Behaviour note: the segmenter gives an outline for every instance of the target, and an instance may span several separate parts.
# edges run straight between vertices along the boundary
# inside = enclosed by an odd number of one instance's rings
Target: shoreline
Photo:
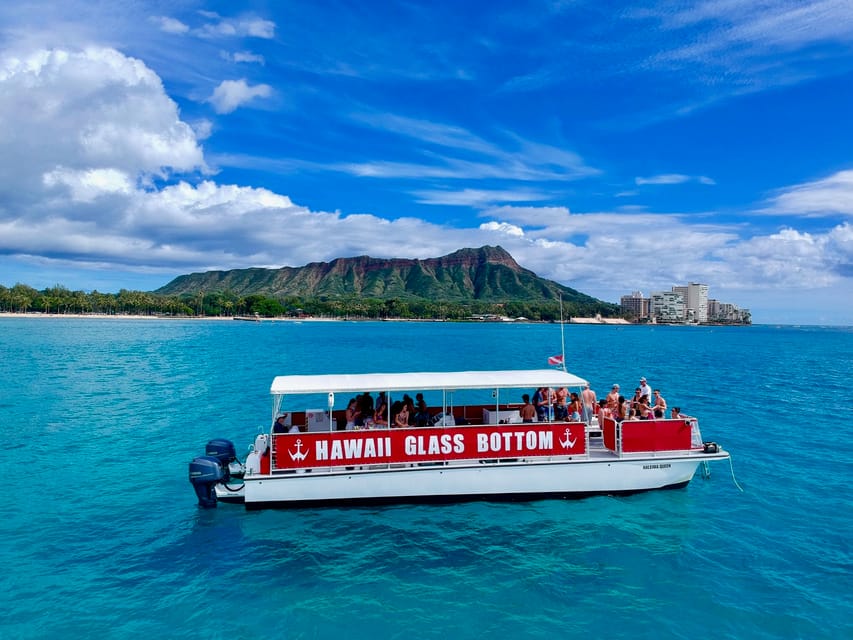
[[[356,323],[361,322],[413,322],[424,323],[457,322],[477,324],[561,324],[558,322],[525,320],[497,321],[464,319],[460,320],[431,319],[427,318],[330,318],[309,316],[303,317],[289,317],[257,318],[250,316],[178,316],[156,315],[76,313],[56,314],[48,314],[41,312],[24,313],[20,312],[0,312],[0,318],[33,319],[100,319],[126,321],[131,320],[156,321],[211,321],[215,322],[228,321],[256,322],[263,323],[340,322]],[[563,323],[567,325],[633,327],[651,326],[700,327],[714,327],[721,326],[744,327],[755,326],[751,324],[722,324],[712,323],[697,325],[662,323],[634,323],[621,319],[570,318]],[[827,325],[809,325],[796,324],[779,326],[829,326]]]

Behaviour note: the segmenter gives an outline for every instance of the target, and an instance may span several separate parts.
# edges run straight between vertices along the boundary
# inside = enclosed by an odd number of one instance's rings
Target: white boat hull
[[[347,504],[380,504],[404,502],[448,502],[472,500],[528,500],[536,498],[570,498],[601,494],[624,494],[650,490],[685,486],[693,477],[698,466],[703,460],[726,458],[728,454],[721,452],[713,455],[698,454],[668,458],[663,456],[610,459],[537,462],[495,462],[472,464],[414,466],[404,469],[397,468],[342,471],[319,471],[250,477],[246,478],[242,498],[247,508],[253,508]],[[225,501],[240,501],[234,493],[229,496],[219,495]]]

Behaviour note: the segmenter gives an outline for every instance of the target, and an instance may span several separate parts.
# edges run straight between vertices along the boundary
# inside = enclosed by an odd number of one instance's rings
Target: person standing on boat
[[[358,413],[356,417],[355,423],[357,427],[365,426],[365,424],[368,419],[372,420],[374,413],[374,402],[372,397],[369,392],[365,392],[359,396],[357,400]]]
[[[422,394],[417,394],[417,404],[416,411],[414,414],[414,423],[416,427],[425,427],[429,426],[431,418],[427,405]]]
[[[556,420],[567,420],[569,413],[568,403],[567,402],[569,393],[566,387],[559,387],[554,394],[555,416]]]
[[[535,407],[539,423],[548,421],[548,410],[550,397],[550,393],[548,387],[540,387],[535,391],[532,402]]]
[[[650,406],[652,403],[652,388],[648,385],[645,377],[641,377],[640,382],[640,391],[641,395],[647,398]]]
[[[616,415],[614,416],[617,421],[620,422],[631,417],[631,411],[629,408],[629,404],[625,397],[620,395],[618,401],[618,407]]]
[[[643,397],[641,393],[641,387],[636,387],[634,395],[630,401],[630,409],[632,413],[639,411],[639,403],[641,398]]]
[[[607,396],[606,399],[607,408],[610,409],[611,415],[615,415],[618,409],[620,393],[619,394],[620,387],[618,384],[614,384],[610,392]]]
[[[522,398],[524,403],[519,410],[520,416],[523,423],[533,423],[536,416],[536,409],[530,402],[530,398],[529,394],[523,394]]]
[[[589,424],[598,404],[597,398],[595,392],[590,388],[590,384],[587,382],[584,386],[581,396],[583,408],[583,421]]]
[[[572,421],[580,421],[581,417],[582,409],[580,398],[576,392],[571,392],[571,401],[568,407],[568,413]]]
[[[644,420],[650,420],[654,418],[654,414],[646,396],[643,396],[639,403],[638,418]]]
[[[660,389],[655,389],[653,393],[654,393],[654,401],[653,410],[655,418],[664,418],[666,414],[667,404],[665,400],[661,395]]]

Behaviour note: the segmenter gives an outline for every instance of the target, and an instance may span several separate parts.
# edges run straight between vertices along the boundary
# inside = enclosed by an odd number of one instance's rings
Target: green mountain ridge
[[[618,313],[618,307],[538,276],[533,272],[521,267],[503,247],[484,246],[479,248],[466,248],[441,257],[421,260],[400,258],[384,259],[362,256],[311,263],[301,267],[285,267],[278,269],[254,268],[204,272],[179,276],[153,293],[161,295],[178,295],[219,292],[229,292],[241,297],[255,294],[281,298],[292,296],[303,298],[362,298],[410,300],[421,299],[442,302],[464,303],[473,301],[499,303],[511,301],[542,302],[562,300],[598,309],[601,314],[612,315]]]

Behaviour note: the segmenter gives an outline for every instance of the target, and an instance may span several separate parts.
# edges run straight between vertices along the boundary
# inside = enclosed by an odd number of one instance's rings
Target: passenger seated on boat
[[[286,413],[280,413],[276,419],[272,429],[273,433],[287,433],[289,429],[285,422],[288,414]]]
[[[613,412],[609,407],[606,399],[601,399],[598,404],[599,410],[599,418],[613,418]]]
[[[523,394],[522,397],[524,403],[519,410],[519,413],[523,423],[533,423],[536,416],[536,409],[530,402],[530,398],[529,394]]]
[[[399,411],[394,418],[394,427],[406,427],[410,426],[410,416],[408,407],[404,402]]]
[[[388,428],[387,412],[388,408],[380,396],[380,402],[378,405],[373,417],[373,428]]]
[[[680,408],[681,407],[672,407],[670,417],[673,419],[686,418],[689,417],[681,413]]]
[[[345,429],[348,430],[353,430],[356,425],[356,419],[359,417],[360,413],[357,406],[357,398],[352,398],[349,402],[345,411],[346,424]]]

